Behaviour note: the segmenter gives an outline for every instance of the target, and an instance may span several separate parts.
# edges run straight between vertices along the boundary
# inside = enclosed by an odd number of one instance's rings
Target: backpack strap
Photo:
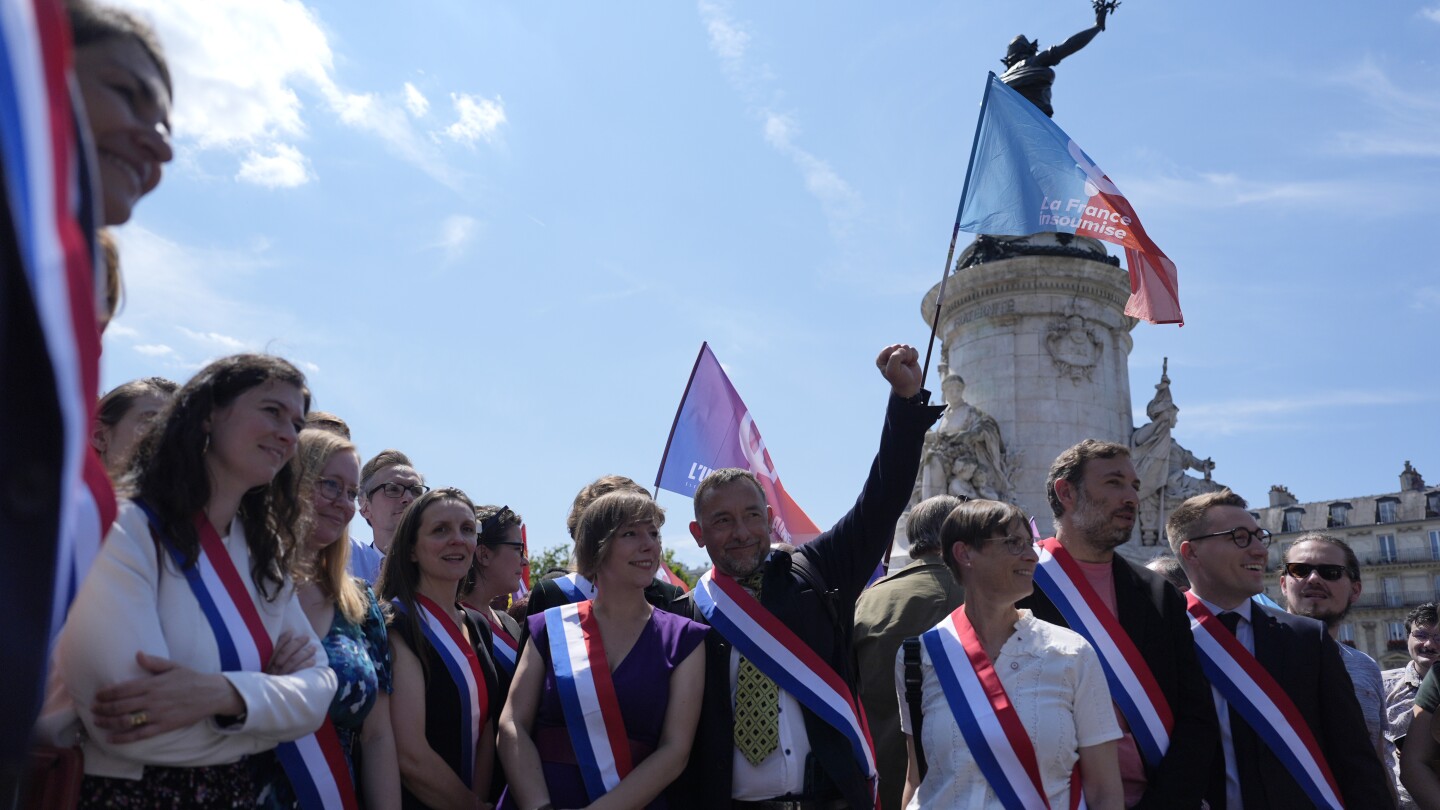
[[[908,709],[912,734],[911,738],[917,762],[919,776],[923,780],[928,770],[922,742],[923,714],[921,705],[923,676],[921,666],[921,643],[919,637],[910,637],[902,640],[904,671],[905,697]]]

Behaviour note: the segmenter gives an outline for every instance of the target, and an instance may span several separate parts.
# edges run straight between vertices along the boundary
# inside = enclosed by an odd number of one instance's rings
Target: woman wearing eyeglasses
[[[507,506],[484,505],[476,508],[477,541],[469,592],[461,598],[465,606],[485,620],[490,630],[490,651],[494,662],[498,686],[498,699],[494,702],[497,715],[501,711],[518,662],[521,634],[519,623],[504,611],[495,609],[496,600],[508,598],[519,589],[526,563],[525,548],[522,531],[523,519]],[[507,783],[497,759],[495,772],[492,778],[491,798],[498,799]]]
[[[298,488],[304,511],[300,541],[290,561],[297,597],[321,643],[338,680],[338,689],[327,714],[348,768],[334,776],[346,780],[368,810],[398,809],[400,805],[400,780],[389,710],[391,686],[391,656],[383,617],[370,586],[347,573],[350,551],[347,529],[356,509],[360,463],[354,444],[328,430],[306,429],[300,433],[296,457]],[[262,782],[270,786],[261,796],[261,807],[280,808],[296,807],[296,792],[277,760],[269,760],[269,769],[262,769]]]
[[[896,685],[910,759],[903,799],[906,808],[929,808],[1070,807],[1072,790],[1082,790],[1087,805],[1098,810],[1118,810],[1124,806],[1116,741],[1122,738],[1098,655],[1078,633],[1039,620],[1013,605],[1033,591],[1033,575],[1038,559],[1027,517],[1011,504],[976,499],[954,508],[941,527],[942,558],[965,590],[965,604],[920,637],[918,666],[911,670],[920,676],[921,740],[926,770],[923,777],[913,738],[915,723],[907,703],[905,648],[896,655]]]

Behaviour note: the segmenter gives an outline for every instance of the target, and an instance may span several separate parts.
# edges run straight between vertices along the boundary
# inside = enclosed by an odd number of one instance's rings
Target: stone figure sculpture
[[[1118,0],[1094,0],[1096,25],[1076,34],[1060,44],[1039,52],[1037,40],[1031,41],[1021,33],[1009,45],[1007,56],[1001,60],[1006,68],[1000,79],[1034,104],[1048,117],[1054,117],[1051,103],[1051,88],[1055,79],[1053,67],[1088,44],[1101,31],[1105,30],[1106,15],[1115,11],[1119,4]]]
[[[1009,470],[1013,460],[1007,457],[999,426],[995,419],[964,401],[965,382],[958,374],[948,373],[948,367],[943,363],[938,368],[942,381],[941,387],[947,406],[938,423],[925,437],[918,501],[940,494],[950,494],[963,497],[1009,500],[1014,493]]]
[[[1058,372],[1075,381],[1090,379],[1103,351],[1103,344],[1084,317],[1073,312],[1052,322],[1045,338],[1045,346]]]
[[[1147,405],[1146,412],[1152,421],[1132,432],[1132,459],[1140,480],[1140,500],[1138,520],[1142,545],[1160,545],[1166,512],[1192,496],[1221,489],[1210,477],[1216,464],[1209,458],[1201,459],[1171,437],[1178,419],[1178,408],[1171,397],[1167,357],[1162,366],[1162,377],[1156,387],[1156,394]],[[1187,470],[1202,472],[1203,478],[1186,475]]]

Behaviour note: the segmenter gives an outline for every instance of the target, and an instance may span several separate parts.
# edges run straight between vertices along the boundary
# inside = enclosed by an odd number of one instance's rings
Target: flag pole
[[[980,112],[978,117],[965,179],[962,188],[962,193],[945,263],[942,272],[942,278],[937,297],[930,335],[922,371],[922,389],[928,376],[928,369],[938,328],[938,323],[944,298],[945,290],[960,230],[961,219],[974,165],[979,138],[990,91],[995,76],[992,70],[988,74]]]

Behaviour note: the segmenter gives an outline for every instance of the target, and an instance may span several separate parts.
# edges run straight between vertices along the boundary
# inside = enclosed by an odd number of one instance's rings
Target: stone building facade
[[[1408,659],[1403,621],[1413,607],[1423,602],[1440,600],[1440,487],[1428,485],[1407,460],[1400,476],[1400,491],[1381,494],[1302,503],[1284,486],[1271,487],[1268,507],[1252,510],[1261,527],[1273,532],[1266,593],[1283,604],[1278,582],[1283,551],[1302,533],[1316,531],[1333,534],[1351,545],[1361,564],[1362,595],[1340,629],[1340,638],[1375,658],[1383,669],[1403,666]]]

